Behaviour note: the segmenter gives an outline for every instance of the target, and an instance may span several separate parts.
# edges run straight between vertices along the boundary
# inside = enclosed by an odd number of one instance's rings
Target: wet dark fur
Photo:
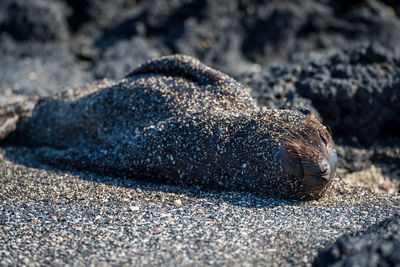
[[[45,162],[76,169],[82,169],[131,178],[180,184],[193,184],[216,188],[245,190],[269,196],[296,199],[314,199],[320,197],[330,183],[311,190],[304,182],[300,168],[307,170],[322,169],[319,164],[330,158],[335,151],[330,133],[311,115],[285,110],[260,110],[249,94],[249,90],[227,75],[210,68],[188,56],[172,56],[150,62],[140,67],[125,79],[94,84],[85,89],[70,90],[54,97],[40,100],[32,111],[21,115],[16,130],[12,135],[15,143],[37,147],[38,156]]]

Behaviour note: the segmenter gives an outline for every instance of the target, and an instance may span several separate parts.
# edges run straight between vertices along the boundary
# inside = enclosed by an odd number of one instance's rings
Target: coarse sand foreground
[[[328,193],[320,200],[307,202],[289,201],[266,198],[243,192],[230,192],[204,191],[200,189],[140,182],[135,180],[103,177],[90,173],[72,173],[53,169],[35,162],[27,148],[1,148],[0,174],[0,265],[42,264],[59,265],[103,265],[108,264],[125,265],[231,265],[235,264],[246,265],[256,264],[281,265],[311,265],[319,250],[328,246],[340,237],[346,234],[362,231],[400,212],[400,195],[375,193],[364,187],[351,186],[337,179],[333,183]],[[22,164],[16,164],[12,159],[17,157]]]

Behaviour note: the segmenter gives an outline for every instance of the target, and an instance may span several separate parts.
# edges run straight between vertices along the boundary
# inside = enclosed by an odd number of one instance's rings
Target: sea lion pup
[[[38,101],[32,110],[19,115],[14,132],[6,139],[23,145],[41,147],[37,149],[39,156],[48,163],[107,174],[168,183],[201,185],[206,187],[245,190],[273,197],[304,200],[317,199],[326,189],[334,175],[337,159],[333,140],[324,126],[311,114],[304,114],[288,110],[270,110],[258,108],[246,88],[229,76],[204,65],[190,56],[175,55],[148,62],[138,68],[124,79],[91,86],[87,89],[71,91]]]

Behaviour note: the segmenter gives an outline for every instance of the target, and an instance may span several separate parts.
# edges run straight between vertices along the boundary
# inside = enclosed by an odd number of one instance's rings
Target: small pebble
[[[174,205],[177,207],[181,207],[182,205],[182,201],[180,199],[176,199],[175,201],[174,199]]]
[[[130,210],[133,211],[138,211],[141,209],[137,206],[130,206]]]

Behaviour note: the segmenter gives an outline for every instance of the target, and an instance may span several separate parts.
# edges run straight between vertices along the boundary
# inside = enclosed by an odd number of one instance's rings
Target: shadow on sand
[[[170,184],[163,183],[141,179],[134,179],[127,177],[122,177],[112,176],[100,173],[83,170],[78,170],[70,167],[62,166],[55,166],[40,159],[40,149],[36,148],[3,144],[0,149],[4,151],[6,160],[31,168],[39,169],[60,174],[68,174],[76,176],[84,180],[96,183],[101,183],[110,186],[114,186],[134,190],[139,189],[144,192],[161,192],[168,194],[184,195],[190,198],[205,199],[215,204],[223,202],[242,207],[251,208],[260,208],[267,207],[272,208],[278,206],[299,206],[304,202],[293,200],[276,199],[243,191],[230,191],[219,188],[208,188],[197,186]]]

